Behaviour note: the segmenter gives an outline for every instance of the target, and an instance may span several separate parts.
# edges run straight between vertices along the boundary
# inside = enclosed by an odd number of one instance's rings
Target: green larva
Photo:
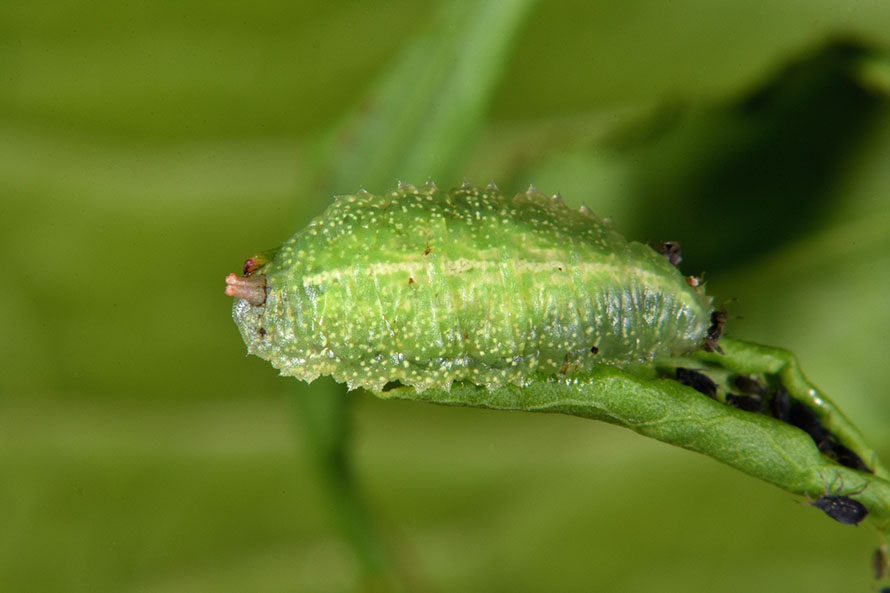
[[[558,197],[550,198],[532,189],[513,198],[502,195],[496,187],[477,188],[468,184],[445,192],[430,184],[417,188],[407,185],[380,196],[362,192],[341,197],[272,256],[251,258],[244,265],[244,276],[229,275],[226,293],[235,297],[233,314],[250,352],[269,361],[283,373],[308,381],[327,374],[353,388],[363,387],[378,392],[389,382],[397,381],[420,391],[432,387],[448,389],[453,381],[466,381],[493,389],[508,384],[524,386],[534,379],[588,372],[597,364],[623,366],[660,356],[687,353],[706,346],[712,307],[702,288],[686,280],[667,259],[648,246],[627,241],[587,209],[571,210]]]

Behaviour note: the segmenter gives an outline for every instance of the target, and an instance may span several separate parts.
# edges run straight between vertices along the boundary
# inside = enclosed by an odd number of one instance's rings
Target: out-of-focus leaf
[[[890,413],[890,369],[885,363],[885,344],[890,330],[890,309],[885,305],[890,287],[890,119],[886,117],[875,129],[875,137],[851,174],[842,182],[837,199],[831,208],[830,219],[804,237],[754,259],[751,263],[716,277],[715,288],[725,298],[733,297],[738,300],[728,306],[733,315],[726,330],[737,337],[761,341],[771,339],[795,351],[810,371],[813,379],[842,402],[849,415],[886,451],[890,443],[886,429],[886,419]]]
[[[619,368],[599,364],[588,374],[558,378],[538,376],[522,386],[507,385],[491,389],[465,382],[418,391],[407,386],[377,393],[382,398],[394,397],[436,403],[504,410],[562,413],[616,424],[661,441],[702,453],[802,497],[849,495],[861,503],[855,524],[866,518],[877,528],[886,544],[890,544],[890,483],[887,472],[855,426],[825,394],[807,380],[792,352],[723,338],[722,353],[701,351],[684,356],[656,361],[656,366],[671,369],[691,364],[707,365],[705,371],[711,373],[762,377],[764,384],[778,387],[793,404],[807,409],[826,436],[817,437],[809,424],[783,418],[773,410],[742,410],[719,400],[734,383],[727,378],[718,380],[725,392],[706,395],[665,375],[646,365]],[[832,457],[819,438],[848,446],[849,458]]]
[[[803,235],[824,220],[841,180],[871,136],[876,122],[890,110],[890,96],[874,92],[861,76],[861,67],[877,53],[859,41],[838,39],[793,62],[758,87],[727,104],[701,110],[666,112],[659,128],[646,129],[647,136],[627,145],[628,157],[635,161],[631,190],[640,204],[646,204],[638,223],[640,234],[660,237],[669,231],[672,239],[696,248],[689,252],[688,263],[694,268],[709,270],[729,267]]]
[[[361,99],[355,112],[337,132],[323,184],[335,192],[353,192],[359,187],[378,192],[387,190],[399,179],[419,184],[429,178],[443,185],[453,184],[463,176],[460,169],[480,132],[485,112],[500,79],[511,49],[534,0],[507,0],[484,2],[443,2],[429,29],[419,33],[378,80],[369,94]]]

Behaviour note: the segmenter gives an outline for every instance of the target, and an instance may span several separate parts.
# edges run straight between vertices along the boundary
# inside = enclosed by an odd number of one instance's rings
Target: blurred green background
[[[591,2],[275,2],[59,2],[0,5],[0,243],[5,260],[0,306],[0,591],[120,592],[561,591],[866,591],[871,585],[868,557],[876,541],[868,527],[843,527],[767,485],[705,459],[606,425],[565,417],[443,408],[349,393],[347,421],[356,486],[387,552],[384,578],[371,577],[339,525],[312,454],[306,402],[343,401],[341,388],[323,380],[303,388],[245,352],[223,293],[223,277],[255,251],[277,245],[323,209],[333,194],[435,178],[440,186],[495,181],[507,192],[532,184],[609,218],[631,239],[682,241],[685,273],[704,274],[709,292],[730,309],[729,335],[793,349],[810,377],[834,398],[890,461],[890,309],[890,3],[777,0],[768,3],[634,0]]]

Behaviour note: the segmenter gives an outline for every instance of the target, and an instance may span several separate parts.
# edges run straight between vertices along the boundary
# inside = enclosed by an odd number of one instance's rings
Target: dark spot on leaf
[[[599,348],[596,346],[592,346],[590,350],[592,354],[598,354],[599,352]]]

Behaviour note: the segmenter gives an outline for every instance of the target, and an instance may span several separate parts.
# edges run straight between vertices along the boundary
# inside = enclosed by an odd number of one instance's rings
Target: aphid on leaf
[[[743,375],[737,375],[732,379],[733,386],[743,394],[762,397],[768,394],[767,387],[750,377]]]
[[[707,376],[699,372],[681,367],[677,367],[675,372],[677,381],[684,385],[691,387],[697,391],[712,398],[716,396],[717,392],[717,385]]]
[[[507,384],[524,385],[534,378],[587,372],[596,364],[624,365],[697,350],[705,341],[711,317],[711,299],[700,289],[691,288],[671,263],[647,245],[627,241],[588,210],[572,210],[558,197],[550,198],[532,189],[512,197],[503,196],[496,187],[479,188],[467,185],[445,192],[430,184],[421,188],[405,185],[384,195],[360,194],[339,197],[324,213],[287,241],[267,264],[244,266],[250,277],[228,276],[226,293],[235,297],[234,316],[250,352],[270,361],[282,373],[309,381],[328,374],[352,388],[363,387],[376,391],[392,380],[421,390],[431,387],[448,388],[453,381],[467,381],[492,388]]]
[[[860,471],[869,472],[873,472],[856,453],[849,448],[837,442],[833,438],[818,446],[821,453],[833,459],[842,465]]]
[[[810,504],[821,510],[831,518],[845,525],[857,525],[868,515],[868,511],[863,504],[853,499],[848,495],[830,495],[827,487],[824,495],[814,500],[810,499]],[[849,494],[855,495],[861,493],[867,485],[862,488]],[[840,487],[843,488],[842,482]]]
[[[847,496],[822,496],[810,503],[824,512],[833,519],[843,524],[850,525],[857,525],[867,516],[868,512],[863,504]]]
[[[791,402],[788,392],[784,388],[780,387],[771,395],[769,406],[771,415],[775,418],[784,422],[789,422],[790,418]]]
[[[824,427],[821,421],[814,411],[800,402],[795,401],[790,404],[790,412],[788,422],[794,426],[800,428],[809,434],[815,443],[819,446],[830,439],[831,435],[828,429]]]
[[[726,395],[726,404],[735,408],[751,412],[760,412],[761,408],[761,399],[753,396],[728,393]]]
[[[799,402],[793,402],[790,406],[789,416],[787,422],[807,432],[813,440],[820,452],[836,461],[840,464],[861,471],[871,471],[859,456],[847,447],[838,442],[828,429],[824,426],[816,413],[808,407]]]

